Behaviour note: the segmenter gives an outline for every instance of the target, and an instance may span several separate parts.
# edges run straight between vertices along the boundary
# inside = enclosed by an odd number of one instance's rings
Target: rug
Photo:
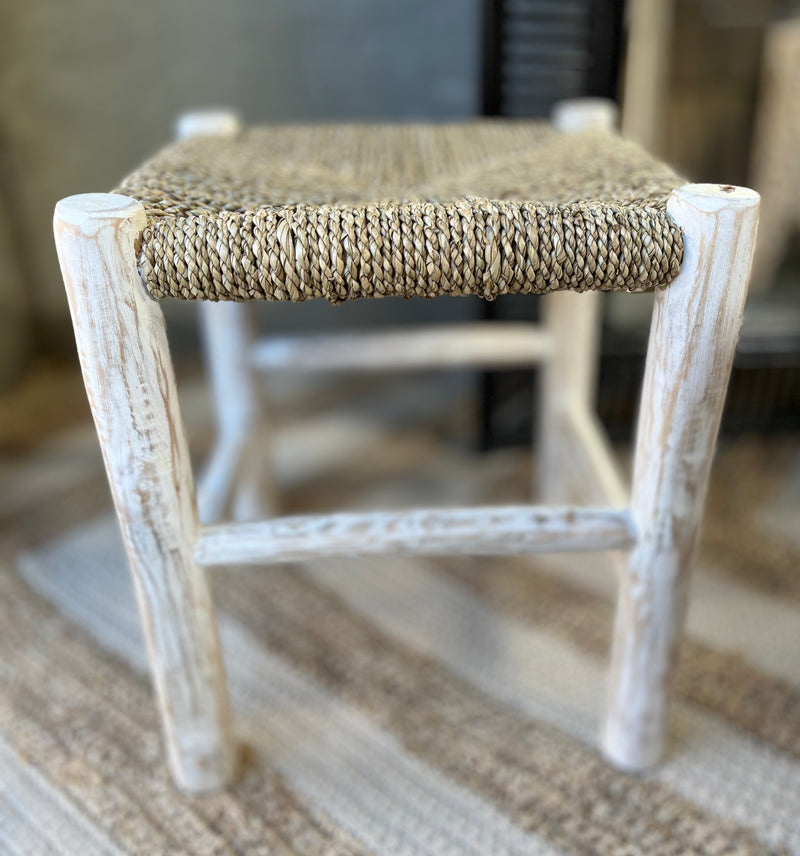
[[[0,854],[510,854],[800,854],[800,611],[796,600],[800,553],[800,449],[796,442],[743,438],[719,450],[677,682],[668,753],[663,765],[646,776],[628,776],[607,767],[596,749],[613,609],[614,582],[605,557],[598,555],[478,559],[424,558],[322,559],[295,565],[215,571],[211,577],[243,760],[242,776],[228,792],[191,799],[174,791],[167,777],[130,580],[88,425],[13,470],[22,509],[5,529],[0,577]],[[279,482],[287,511],[524,500],[531,464],[524,451],[473,453],[465,441],[465,396],[430,380],[417,378],[390,390],[378,383],[331,413],[290,395],[275,406]],[[191,423],[207,436],[207,408],[198,390],[188,394]]]

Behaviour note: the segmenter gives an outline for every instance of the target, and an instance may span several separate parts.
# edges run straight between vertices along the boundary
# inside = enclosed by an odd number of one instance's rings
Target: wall
[[[73,193],[108,189],[148,153],[169,138],[174,115],[194,106],[229,105],[251,120],[417,117],[465,117],[477,113],[479,102],[479,0],[255,0],[140,0],[132,4],[103,0],[29,0],[25,4],[0,0],[0,383],[18,370],[28,342],[40,350],[67,348],[71,336],[51,238],[52,207],[57,199]],[[340,321],[344,315],[302,306],[287,322],[310,326]],[[385,307],[349,312],[354,321],[373,311],[382,320],[409,310]],[[186,311],[169,309],[174,325],[188,324]],[[283,314],[273,322],[287,325]]]

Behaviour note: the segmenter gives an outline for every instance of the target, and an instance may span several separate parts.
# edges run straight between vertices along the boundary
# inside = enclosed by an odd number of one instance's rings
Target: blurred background
[[[1,442],[5,450],[29,445],[40,433],[86,413],[76,374],[71,329],[50,231],[54,201],[73,193],[106,190],[171,137],[173,120],[183,110],[208,106],[229,106],[249,122],[345,119],[458,119],[479,115],[546,116],[555,100],[587,94],[614,98],[620,104],[623,130],[679,169],[688,179],[752,185],[765,196],[759,250],[745,329],[734,374],[724,431],[800,429],[800,269],[797,228],[800,217],[798,3],[763,0],[582,0],[337,0],[230,0],[224,4],[184,0],[122,4],[96,0],[1,2],[0,49],[0,394],[4,403]],[[443,298],[433,301],[367,301],[334,308],[322,303],[257,307],[262,329],[313,329],[536,315],[536,301],[507,299],[488,306],[477,300]],[[649,296],[614,296],[607,301],[598,408],[612,435],[624,440],[631,431],[649,314]],[[527,442],[530,435],[530,373],[511,372],[470,378],[475,400],[475,442],[484,446]],[[166,305],[178,368],[199,363],[194,307]]]
[[[797,599],[800,562],[800,20],[799,0],[368,0],[0,0],[0,851],[18,853],[497,853],[800,854],[800,612]],[[662,772],[633,778],[605,769],[595,751],[617,587],[609,554],[560,553],[515,557],[323,557],[295,566],[210,571],[248,770],[231,793],[187,801],[167,784],[130,579],[78,364],[51,232],[53,204],[69,194],[108,190],[172,136],[174,118],[183,111],[213,106],[238,111],[246,122],[408,119],[454,120],[483,115],[546,117],[555,101],[586,94],[616,100],[623,131],[693,180],[754,186],[763,196],[756,265],[709,490],[676,686],[673,746]],[[265,377],[276,510],[287,513],[530,502],[536,460],[530,453],[535,379],[531,372],[311,373],[285,371]],[[538,300],[529,296],[486,302],[466,298],[257,305],[254,310],[263,333],[537,317]],[[652,296],[610,294],[605,299],[597,407],[627,475]],[[163,300],[193,461],[206,461],[215,430],[198,340],[196,305]]]

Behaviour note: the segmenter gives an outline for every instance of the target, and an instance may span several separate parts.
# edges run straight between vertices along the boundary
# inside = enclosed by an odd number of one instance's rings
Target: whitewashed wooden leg
[[[201,303],[200,316],[205,354],[212,387],[217,434],[216,443],[209,462],[201,478],[198,496],[201,520],[207,524],[219,521],[229,511],[234,521],[245,522],[263,519],[274,511],[272,472],[269,440],[265,417],[265,403],[260,379],[253,370],[250,357],[252,336],[248,306],[239,302]]]
[[[249,357],[253,339],[249,306],[244,304],[203,302],[199,308],[203,347],[207,367],[211,380],[216,426],[215,446],[199,480],[198,499],[200,518],[206,525],[217,522],[227,515],[240,522],[260,520],[272,514],[275,506],[265,404],[262,386]],[[243,128],[237,114],[222,110],[203,110],[182,114],[175,123],[175,137],[180,140],[198,136],[232,137],[240,133]]]
[[[593,410],[598,366],[599,336],[603,302],[603,295],[597,292],[574,293],[565,291],[545,295],[543,299],[543,321],[552,341],[552,353],[543,366],[540,383],[537,462],[538,494],[540,501],[549,504],[562,504],[580,500],[578,493],[570,483],[568,461],[570,447],[563,442],[565,411],[573,405]],[[572,132],[590,129],[613,131],[617,120],[617,109],[613,102],[597,98],[567,100],[556,104],[552,112],[552,123],[559,131]]]
[[[145,290],[137,270],[134,246],[145,224],[145,211],[138,201],[112,194],[90,194],[66,198],[57,204],[54,222],[55,236],[86,387],[133,576],[166,739],[170,766],[177,786],[192,792],[222,787],[233,776],[234,758],[229,707],[213,606],[204,576],[192,556],[199,530],[188,451],[161,309]]]
[[[537,460],[538,490],[541,503],[557,505],[580,501],[581,497],[570,477],[568,429],[565,424],[569,408],[578,407],[588,411],[594,409],[598,363],[599,338],[602,307],[602,294],[594,292],[576,293],[565,292],[545,295],[542,319],[552,339],[552,353],[541,369]]]
[[[614,637],[608,699],[602,741],[605,755],[615,766],[636,772],[654,764],[662,755],[670,674],[678,649],[686,605],[688,577],[699,529],[709,474],[743,311],[756,237],[759,197],[753,190],[715,185],[687,185],[672,193],[667,210],[684,232],[685,256],[679,277],[667,288],[657,293],[650,335],[635,452],[632,509],[637,542],[630,554],[626,573],[621,578]]]

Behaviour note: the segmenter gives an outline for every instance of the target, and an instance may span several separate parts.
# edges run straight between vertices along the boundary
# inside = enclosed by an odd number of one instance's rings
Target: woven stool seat
[[[758,193],[726,184],[689,184],[613,132],[614,106],[595,98],[557,104],[552,123],[488,120],[446,125],[298,126],[240,130],[234,115],[216,110],[185,114],[175,127],[182,141],[156,155],[110,194],[85,193],[58,202],[54,230],[84,380],[134,581],[171,774],[178,788],[198,794],[225,787],[239,776],[239,729],[234,728],[213,600],[205,568],[297,564],[307,569],[360,557],[365,569],[353,590],[366,590],[399,555],[405,580],[412,556],[448,556],[452,567],[483,567],[491,577],[497,556],[612,551],[618,591],[602,736],[603,755],[618,770],[641,773],[658,763],[665,747],[671,675],[681,639],[691,571],[711,464],[744,307],[758,221]],[[263,376],[286,370],[398,372],[415,369],[501,369],[538,366],[536,486],[529,501],[476,504],[282,515],[274,486],[280,451],[267,441],[273,425]],[[543,292],[541,321],[491,322],[257,338],[247,300],[348,299],[385,296],[496,295]],[[598,291],[655,289],[630,486],[593,407],[603,301]],[[216,440],[196,489],[160,296],[197,299],[213,394]],[[266,681],[272,693],[265,706],[311,717],[313,746],[297,754],[296,781],[332,793],[344,808],[360,769],[346,751],[317,764],[316,747],[339,739],[328,729],[329,707],[280,681]],[[288,629],[303,647],[319,616],[301,608]],[[263,745],[278,754],[267,762],[282,775],[286,729],[280,722]],[[430,795],[423,771],[403,766],[407,786]],[[626,780],[596,764],[590,772],[621,792]],[[503,817],[515,796],[488,783]],[[263,669],[242,645],[238,674]],[[360,668],[364,688],[388,682],[374,670]],[[465,839],[460,826],[452,836],[438,849],[457,852]],[[360,818],[370,794],[359,796],[351,817]],[[422,716],[411,724],[421,736],[433,720]],[[467,658],[483,663],[482,637]],[[408,590],[424,612],[426,593]],[[560,659],[545,645],[547,668]],[[366,725],[383,727],[365,707]],[[360,613],[366,601],[347,602],[347,608]],[[521,741],[521,770],[531,747]],[[260,714],[249,704],[248,723]],[[379,781],[375,799],[386,801]]]
[[[666,214],[666,197],[683,179],[636,146],[606,132],[559,133],[544,122],[485,120],[449,125],[371,125],[281,126],[251,129],[233,138],[197,137],[169,146],[128,177],[115,191],[142,201],[149,219],[139,247],[139,266],[151,295],[206,300],[304,300],[321,296],[335,303],[359,297],[475,295],[490,299],[504,293],[540,293],[562,289],[640,291],[669,284],[678,272],[683,252],[681,232]]]

